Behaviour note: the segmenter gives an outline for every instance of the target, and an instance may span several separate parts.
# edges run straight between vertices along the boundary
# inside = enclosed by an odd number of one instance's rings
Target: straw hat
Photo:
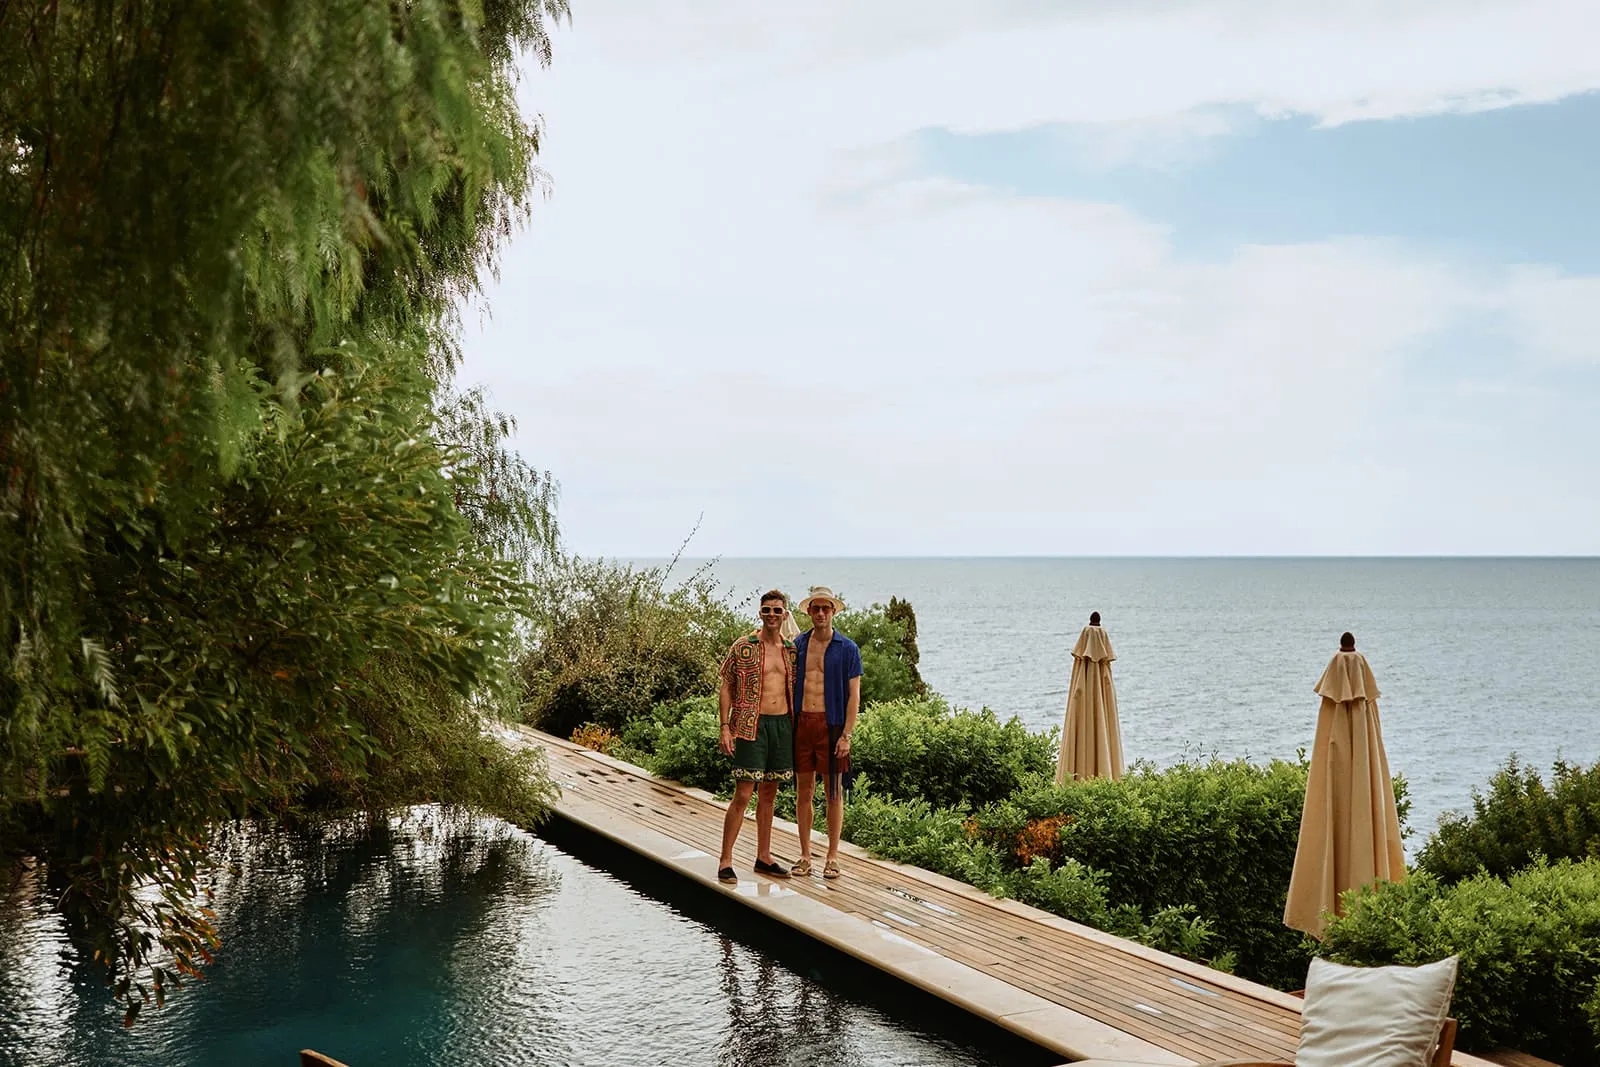
[[[831,602],[835,613],[845,611],[845,603],[833,593],[831,589],[825,586],[812,586],[808,595],[797,606],[798,611],[807,614],[813,601],[824,600]]]

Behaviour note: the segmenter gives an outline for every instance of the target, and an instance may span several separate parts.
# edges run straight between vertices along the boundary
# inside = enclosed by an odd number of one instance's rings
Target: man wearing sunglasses
[[[775,798],[780,784],[794,780],[794,744],[792,704],[796,659],[795,645],[782,635],[783,624],[789,613],[786,595],[773,589],[760,598],[760,631],[735,640],[721,666],[721,684],[719,692],[720,745],[733,761],[734,794],[726,815],[717,878],[724,884],[738,883],[731,856],[753,791],[757,798],[757,857],[754,872],[777,878],[789,878],[789,868],[775,861],[770,851]]]

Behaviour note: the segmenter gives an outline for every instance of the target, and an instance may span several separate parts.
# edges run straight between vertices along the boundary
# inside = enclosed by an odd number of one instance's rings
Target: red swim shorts
[[[795,770],[797,774],[815,773],[828,775],[831,788],[838,776],[849,771],[849,757],[839,758],[833,752],[843,732],[843,726],[829,727],[824,713],[810,712],[797,714],[795,733]]]

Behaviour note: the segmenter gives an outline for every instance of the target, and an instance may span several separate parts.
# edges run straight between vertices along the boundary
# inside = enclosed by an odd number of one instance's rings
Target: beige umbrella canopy
[[[1068,780],[1101,777],[1119,779],[1123,772],[1123,758],[1111,664],[1115,658],[1109,639],[1099,624],[1099,612],[1094,612],[1075,644],[1064,728],[1061,739],[1056,778],[1058,785]]]
[[[1398,881],[1405,877],[1404,857],[1391,777],[1383,743],[1377,701],[1380,692],[1366,658],[1354,650],[1354,638],[1347,633],[1315,688],[1321,701],[1295,861],[1284,916],[1284,923],[1320,939],[1325,929],[1324,913],[1340,913],[1339,895],[1346,890],[1381,880]]]

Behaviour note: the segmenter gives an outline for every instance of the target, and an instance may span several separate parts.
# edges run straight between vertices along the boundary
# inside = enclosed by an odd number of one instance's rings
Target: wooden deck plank
[[[1300,1030],[1299,1000],[1275,990],[1149,949],[1014,902],[1001,900],[937,874],[871,857],[845,842],[845,877],[775,880],[751,873],[756,853],[754,826],[743,828],[733,859],[742,883],[728,892],[736,899],[801,901],[859,925],[848,929],[875,931],[886,957],[879,965],[895,974],[917,973],[920,951],[933,967],[941,960],[992,980],[987,995],[993,1002],[995,989],[1010,988],[1039,1008],[1010,1012],[995,1008],[992,1019],[1048,1048],[1067,1048],[1079,1033],[1126,1035],[1133,1045],[1191,1062],[1243,1056],[1292,1061]],[[721,839],[724,803],[605,756],[524,728],[513,743],[538,745],[544,752],[553,778],[563,789],[562,806],[587,818],[601,818],[683,846],[680,855],[657,859],[672,865],[714,866]],[[797,827],[778,819],[773,830],[773,852],[788,859],[798,855]],[[941,992],[936,982],[923,986],[974,1011],[972,1003],[953,989]],[[850,937],[842,927],[837,934],[812,933],[851,952]],[[1489,1062],[1456,1052],[1455,1067],[1489,1067]],[[1056,1004],[1058,1016],[1038,1010]]]

